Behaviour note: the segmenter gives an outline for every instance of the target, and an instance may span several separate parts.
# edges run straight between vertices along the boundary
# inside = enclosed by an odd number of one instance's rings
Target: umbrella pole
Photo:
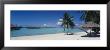
[[[91,26],[90,35],[91,35],[92,28]]]

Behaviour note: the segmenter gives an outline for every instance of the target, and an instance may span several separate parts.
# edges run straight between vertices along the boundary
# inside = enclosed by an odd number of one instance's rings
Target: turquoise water
[[[33,29],[22,28],[19,30],[15,30],[11,31],[11,37],[24,36],[37,35],[52,34],[61,33],[65,32],[64,31],[64,29],[62,28],[45,28]],[[77,28],[69,30],[69,32],[73,33],[77,32],[81,32],[83,31]],[[65,33],[67,31],[66,29]]]

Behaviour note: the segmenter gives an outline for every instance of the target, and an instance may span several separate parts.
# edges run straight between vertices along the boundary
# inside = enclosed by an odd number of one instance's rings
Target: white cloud
[[[79,26],[79,24],[76,24],[74,25]]]
[[[57,25],[62,25],[62,22],[57,22]]]
[[[45,24],[42,26],[47,26],[47,24]]]
[[[59,21],[63,21],[63,19],[59,19]]]

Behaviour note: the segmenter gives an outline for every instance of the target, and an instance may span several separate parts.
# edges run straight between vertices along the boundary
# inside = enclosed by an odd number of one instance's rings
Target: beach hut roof
[[[83,27],[100,27],[100,25],[93,22],[86,22],[86,23],[81,26]]]

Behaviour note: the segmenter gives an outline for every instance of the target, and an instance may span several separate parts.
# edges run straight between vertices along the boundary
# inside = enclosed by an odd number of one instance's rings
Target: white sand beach
[[[75,33],[74,35],[65,35],[65,33],[63,33],[51,34],[39,35],[25,36],[15,37],[11,37],[11,40],[100,40],[100,37],[80,37],[82,36],[88,34],[84,32],[77,32],[79,33]]]

